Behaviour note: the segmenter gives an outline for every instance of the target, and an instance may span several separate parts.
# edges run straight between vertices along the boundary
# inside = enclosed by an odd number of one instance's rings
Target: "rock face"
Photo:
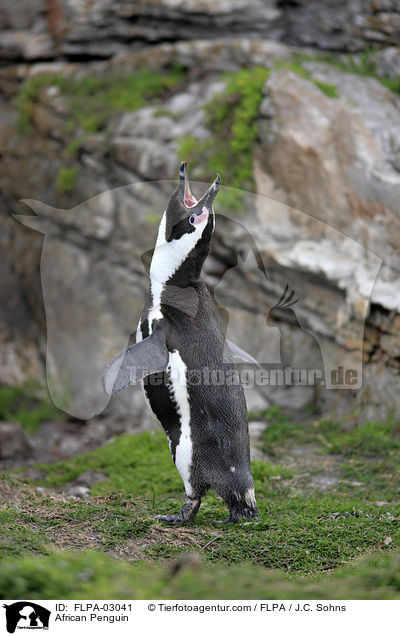
[[[368,416],[383,415],[396,390],[399,377],[399,366],[395,343],[400,306],[399,265],[399,198],[400,176],[397,153],[400,137],[399,98],[375,80],[347,74],[325,64],[306,63],[305,67],[310,74],[309,81],[285,70],[272,74],[265,86],[265,97],[260,110],[260,143],[257,150],[258,162],[256,176],[259,192],[296,207],[302,214],[280,206],[271,219],[271,204],[259,205],[259,232],[265,232],[267,250],[282,268],[289,269],[303,300],[299,310],[316,334],[325,334],[319,339],[325,363],[333,353],[335,359],[347,360],[348,368],[361,368],[354,355],[363,341],[364,371],[361,402]],[[328,99],[310,80],[329,83],[335,87],[336,98]],[[324,340],[333,337],[341,352],[333,352]],[[371,390],[370,381],[385,377],[384,384]],[[335,392],[325,391],[326,400],[339,399]],[[376,324],[378,314],[384,323]],[[340,237],[333,228],[345,234]],[[306,316],[309,307],[313,315]],[[271,224],[275,229],[271,238]]]
[[[42,0],[33,0],[29,2],[22,0],[10,3],[3,0],[0,5],[0,58],[8,60],[34,60],[54,57],[57,52],[49,26],[48,17],[49,7],[53,3]]]
[[[31,454],[31,447],[19,423],[11,422],[0,422],[0,460],[13,459],[23,457]]]
[[[101,374],[107,361],[122,350],[132,337],[149,282],[146,267],[149,251],[154,245],[159,220],[175,181],[181,143],[189,136],[200,141],[211,139],[203,107],[226,86],[221,72],[259,64],[272,69],[276,61],[293,59],[299,49],[258,38],[220,38],[234,28],[245,30],[256,20],[261,30],[291,23],[291,41],[304,43],[308,31],[294,24],[294,17],[317,12],[317,3],[298,3],[291,12],[284,3],[252,3],[250,12],[239,2],[206,4],[200,16],[192,3],[82,3],[64,3],[58,26],[58,50],[72,56],[118,53],[109,61],[13,66],[0,72],[1,99],[0,144],[2,155],[2,249],[7,255],[5,274],[10,283],[2,292],[4,312],[0,317],[0,338],[8,344],[0,358],[0,380],[12,383],[47,374],[54,402],[76,418],[89,418],[105,410],[131,417],[134,425],[148,427],[155,424],[137,386],[108,401],[101,387]],[[314,401],[326,413],[354,413],[359,417],[384,417],[399,407],[398,387],[400,363],[399,317],[400,307],[399,263],[400,98],[372,78],[349,74],[321,62],[303,62],[303,77],[286,68],[273,69],[265,85],[257,119],[258,137],[254,152],[255,195],[248,197],[243,217],[218,217],[213,252],[205,267],[206,279],[227,322],[228,337],[273,370],[282,365],[328,372],[325,388],[292,384],[258,386],[247,391],[249,408],[255,410],[274,403],[299,409]],[[81,76],[86,72],[118,74],[136,68],[165,68],[177,62],[191,70],[186,81],[160,104],[119,115],[97,133],[84,135],[76,159],[66,154],[68,109],[56,85],[42,88],[29,108],[33,129],[29,135],[16,132],[15,102],[21,77],[56,72]],[[318,4],[327,21],[309,20],[310,44],[318,44],[319,29],[343,39],[338,43],[326,36],[326,48],[345,48],[361,48],[372,34],[358,16],[380,15],[376,22],[388,41],[390,28],[379,23],[392,10],[390,3],[346,3],[339,27],[327,2]],[[151,41],[152,27],[163,40],[183,38],[185,19],[199,39],[165,43],[136,50],[121,50],[120,42]],[[78,170],[73,192],[61,193],[54,184],[65,162]],[[268,271],[266,279],[255,264],[253,244],[258,247]],[[396,57],[393,46],[391,55],[380,54],[379,63],[393,70]],[[348,383],[333,375],[342,367],[356,374]],[[218,26],[219,40],[206,40],[206,32]],[[9,213],[27,214],[30,208],[36,215],[14,220]],[[299,302],[291,308],[287,299],[293,290]],[[196,184],[193,188],[200,194],[207,184]],[[14,24],[8,14],[5,29]]]
[[[285,28],[285,40],[291,44],[316,47],[323,50],[350,51],[357,51],[367,47],[398,44],[398,36],[400,24],[399,7],[397,0],[340,0],[333,2],[320,2],[316,0],[305,2],[298,0],[284,0],[279,4],[284,13]]]
[[[272,75],[265,87],[266,96],[261,108],[262,119],[260,124],[261,150],[265,157],[264,165],[277,186],[288,194],[287,202],[326,223],[340,229],[356,241],[360,241],[395,270],[399,268],[400,227],[398,223],[400,184],[399,144],[400,138],[400,99],[374,79],[347,74],[325,64],[306,63],[305,67],[310,73],[312,79],[334,85],[339,99],[328,99],[316,86],[288,71],[281,71]],[[388,309],[399,310],[398,297],[393,296],[391,301],[387,298],[385,303]],[[380,303],[379,294],[384,292],[377,287],[374,291],[375,299]]]
[[[0,7],[0,58],[11,60],[48,59],[63,56],[71,58],[108,58],[124,48],[139,48],[161,42],[238,37],[280,40],[293,45],[316,47],[323,50],[342,51],[359,51],[366,48],[397,45],[400,26],[399,6],[397,0],[340,0],[336,2],[329,0],[311,0],[307,1],[279,0],[216,0],[212,3],[208,0],[151,0],[107,2],[103,0],[91,2],[77,2],[73,0],[21,0],[11,3],[2,0]]]
[[[8,222],[3,212],[2,233],[0,239],[1,252],[3,257],[0,263],[0,276],[2,283],[0,289],[0,383],[8,385],[20,385],[28,378],[43,377],[43,361],[42,354],[45,342],[42,336],[40,326],[31,317],[28,303],[12,262],[10,252],[10,245],[19,240],[13,232],[13,223]],[[31,255],[25,255],[28,261],[32,262],[35,257]]]

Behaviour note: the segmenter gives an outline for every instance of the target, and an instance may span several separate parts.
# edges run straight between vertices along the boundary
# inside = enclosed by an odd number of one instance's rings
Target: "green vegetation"
[[[328,83],[315,79],[314,78],[313,83],[329,98],[338,98],[339,94],[335,85],[333,84]]]
[[[216,95],[206,107],[207,125],[214,134],[214,138],[225,140],[224,144],[220,146],[212,144],[212,152],[208,163],[210,171],[215,173],[220,165],[224,166],[226,180],[233,187],[246,187],[252,184],[252,175],[251,150],[257,137],[258,129],[255,121],[257,116],[262,98],[262,89],[269,74],[268,70],[260,67],[256,67],[250,70],[243,70],[229,76],[223,93]]]
[[[251,414],[252,418],[265,419],[268,425],[264,435],[263,450],[272,457],[281,458],[292,444],[299,444],[304,448],[311,447],[316,453],[337,456],[341,461],[341,471],[343,482],[339,492],[346,493],[351,489],[351,483],[355,484],[359,495],[366,500],[378,498],[390,501],[397,501],[400,490],[400,421],[393,419],[383,422],[367,422],[363,424],[351,423],[345,424],[328,420],[318,420],[299,425],[292,421],[280,411],[277,406],[257,414]]]
[[[15,509],[10,507],[0,511],[0,521],[2,532],[2,536],[0,539],[0,559],[6,555],[14,557],[22,555],[26,552],[44,554],[48,553],[46,545],[47,543],[44,533],[39,531],[39,532],[25,523],[21,524],[19,521],[19,516]]]
[[[293,60],[285,60],[279,61],[274,65],[274,70],[285,69],[289,70],[296,74],[300,77],[304,79],[309,79],[310,76],[308,71],[302,66],[302,62],[306,60],[301,56],[294,56]]]
[[[253,189],[252,162],[252,151],[258,130],[256,119],[262,98],[262,88],[270,72],[267,68],[256,67],[225,75],[226,85],[224,90],[213,97],[206,107],[206,124],[212,135],[209,139],[202,141],[190,136],[185,138],[180,144],[179,153],[180,158],[188,160],[193,165],[201,166],[203,177],[209,173],[220,172],[224,183],[228,184],[233,188]],[[242,207],[244,193],[225,189],[219,194],[219,207],[232,210],[232,205],[237,210]]]
[[[243,209],[246,196],[244,190],[253,190],[254,186],[252,172],[252,150],[257,137],[257,127],[256,120],[262,98],[263,85],[271,73],[278,69],[285,68],[310,81],[330,99],[338,98],[339,94],[335,85],[318,79],[313,79],[304,64],[308,62],[323,62],[334,66],[341,71],[374,78],[391,90],[400,94],[400,77],[393,79],[378,76],[377,71],[376,50],[371,50],[359,55],[338,58],[327,54],[314,55],[296,54],[291,61],[285,60],[277,62],[272,69],[256,67],[225,75],[226,86],[224,90],[218,94],[205,106],[206,116],[206,124],[211,134],[207,140],[201,140],[189,135],[179,142],[179,157],[188,161],[197,167],[199,178],[207,180],[211,174],[221,173],[224,184],[228,184],[233,189],[225,188],[221,191],[218,201],[220,209],[238,212]]]
[[[76,183],[77,175],[77,167],[68,167],[64,166],[60,168],[56,181],[56,188],[58,192],[63,193],[68,193],[72,191]]]
[[[108,481],[95,484],[92,493],[97,494],[107,494],[117,491],[125,491],[140,496],[145,495],[152,496],[153,491],[158,494],[172,493],[181,491],[181,481],[178,473],[174,469],[164,434],[144,433],[138,436],[124,435],[117,437],[114,442],[96,450],[76,457],[72,460],[47,466],[39,466],[45,471],[46,477],[40,484],[50,487],[60,487],[70,481],[75,479],[86,470],[90,469],[100,471],[108,477]]]
[[[111,116],[134,110],[143,106],[150,101],[156,100],[174,87],[183,78],[183,72],[181,68],[175,67],[168,73],[155,72],[145,69],[133,73],[98,75],[86,75],[82,77],[78,77],[61,74],[42,75],[27,79],[24,83],[18,97],[18,128],[23,132],[27,131],[31,123],[33,107],[40,91],[50,87],[56,87],[65,101],[70,114],[65,125],[65,132],[70,135],[78,131],[91,134],[104,129]]]
[[[390,419],[385,422],[367,422],[361,425],[354,423],[348,425],[347,429],[340,422],[322,419],[304,424],[299,424],[292,421],[289,416],[285,415],[277,405],[256,413],[249,413],[250,420],[259,419],[265,419],[268,424],[264,437],[264,450],[270,454],[275,454],[274,446],[281,450],[287,445],[295,441],[306,443],[320,441],[325,451],[335,454],[341,454],[346,457],[351,456],[376,457],[391,451],[400,451],[400,422],[394,419]]]
[[[295,579],[285,574],[246,564],[224,568],[216,566],[184,566],[176,573],[156,565],[129,565],[92,551],[74,553],[60,552],[48,557],[35,558],[30,556],[20,559],[5,559],[0,572],[0,594],[3,598],[30,599],[42,598],[49,599],[155,599],[321,599],[398,599],[400,595],[400,554],[372,554],[360,560],[355,566],[341,569],[326,579],[303,580]]]
[[[70,160],[78,157],[79,151],[90,135],[106,131],[108,125],[115,116],[138,109],[148,103],[153,103],[173,89],[183,78],[183,69],[174,66],[168,74],[144,69],[133,73],[98,75],[87,75],[79,77],[62,74],[41,75],[27,79],[23,84],[18,96],[17,109],[17,127],[20,133],[27,133],[32,130],[35,105],[42,91],[51,90],[61,97],[67,112],[63,128],[65,148],[65,154]],[[60,168],[55,185],[58,192],[67,194],[73,191],[76,182],[78,171],[77,166],[67,165]]]
[[[46,391],[34,384],[21,387],[16,387],[0,386],[0,420],[20,423],[27,434],[34,434],[41,423],[47,421],[64,419],[64,414],[55,407],[51,401]]]
[[[339,58],[330,54],[317,54],[313,56],[309,56],[302,54],[294,56],[298,64],[316,61],[325,63],[333,66],[343,72],[350,73],[366,77],[371,77],[375,79],[390,90],[400,95],[400,77],[393,78],[385,77],[378,75],[377,62],[378,49],[368,49],[359,54],[343,56]]]
[[[329,98],[338,98],[339,94],[336,89],[335,85],[316,79],[312,79],[307,69],[302,66],[302,63],[308,61],[315,61],[317,60],[298,55],[300,56],[295,56],[293,61],[287,61],[277,62],[274,68],[275,69],[285,68],[292,71],[302,78],[310,80],[315,86]]]
[[[165,564],[189,551],[200,552],[204,564],[198,576],[186,572],[187,595],[206,597],[209,578],[214,572],[221,597],[271,596],[271,589],[276,585],[273,598],[314,597],[333,594],[334,585],[320,579],[315,585],[308,580],[351,563],[365,551],[394,552],[400,548],[398,473],[387,476],[389,458],[400,446],[399,432],[395,423],[369,424],[364,428],[354,427],[345,432],[338,424],[325,422],[296,425],[275,407],[261,414],[268,422],[264,443],[273,456],[282,462],[255,461],[252,465],[261,520],[250,524],[220,525],[215,522],[226,517],[227,508],[213,492],[206,496],[194,525],[183,528],[167,527],[153,516],[179,510],[183,497],[181,481],[173,465],[163,432],[118,436],[112,443],[66,462],[40,466],[42,477],[34,482],[4,475],[1,482],[4,495],[1,552],[6,556],[22,556],[21,561],[6,561],[0,586],[12,570],[25,596],[29,593],[32,569],[46,591],[45,572],[53,570],[51,563],[65,563],[67,592],[58,590],[59,573],[55,572],[53,596],[88,594],[95,598],[105,594],[100,564],[108,562],[107,569],[123,582],[125,597],[182,593],[181,585],[176,589],[167,570],[153,567],[152,563]],[[378,561],[382,570],[379,575],[368,571],[364,563],[361,580],[357,570],[345,569],[334,577],[344,577],[343,593],[351,595],[351,580],[355,576],[354,596],[368,594],[366,580],[372,580],[371,587],[382,584],[390,587],[381,592],[383,598],[399,593],[393,587],[393,564],[398,557],[386,558],[379,556]],[[93,484],[90,497],[82,500],[65,499],[62,491],[88,469],[103,473],[107,479]],[[288,465],[289,452],[300,444],[302,449],[315,448],[314,464],[305,472]],[[319,487],[317,478],[326,474],[326,456],[322,452],[338,456],[338,478],[328,490]],[[74,571],[91,570],[90,589],[73,583]],[[107,553],[108,557],[98,554],[52,554],[52,546],[70,550],[91,549]],[[120,557],[132,564],[131,568],[106,560],[111,555]],[[37,495],[34,484],[54,489],[45,496]],[[228,570],[236,566],[241,577],[233,584]],[[364,481],[350,481],[349,466],[358,473]],[[124,597],[118,583],[107,596]],[[253,577],[255,585],[245,592],[245,582]],[[33,560],[29,553],[42,553],[43,559]],[[383,473],[375,472],[380,460],[384,465]],[[138,571],[147,583],[139,584]],[[388,439],[393,440],[388,453]],[[391,459],[395,471],[395,455]],[[19,504],[14,507],[16,493]]]
[[[208,174],[221,173],[223,182],[229,184],[230,188],[223,188],[218,199],[220,209],[236,212],[244,208],[245,191],[254,189],[252,166],[253,156],[252,150],[258,134],[258,127],[256,121],[263,95],[263,87],[272,70],[286,67],[307,80],[310,76],[308,71],[302,67],[301,63],[284,61],[276,64],[273,69],[256,67],[225,75],[226,85],[223,91],[214,96],[210,102],[205,106],[207,127],[211,133],[210,139],[202,140],[189,136],[181,140],[179,147],[179,157],[189,161],[192,165],[201,166],[201,178],[208,178]],[[314,83],[328,98],[339,97],[334,85],[315,80]]]

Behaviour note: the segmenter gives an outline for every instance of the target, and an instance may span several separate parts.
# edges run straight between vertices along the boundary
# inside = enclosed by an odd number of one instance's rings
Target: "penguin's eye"
[[[193,214],[189,217],[189,223],[192,225],[196,224],[195,223],[196,216],[197,215]]]

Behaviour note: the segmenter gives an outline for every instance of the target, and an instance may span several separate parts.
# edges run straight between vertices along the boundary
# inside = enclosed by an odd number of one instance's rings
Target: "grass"
[[[64,414],[55,407],[51,401],[48,393],[35,383],[21,387],[0,386],[0,420],[14,422],[19,422],[26,433],[31,435],[35,433],[41,423],[48,421],[64,419]]]
[[[69,76],[62,74],[40,75],[26,80],[23,85],[19,94],[17,107],[18,113],[18,129],[22,132],[27,132],[31,127],[34,104],[38,98],[39,92],[49,87],[56,87],[66,104],[70,113],[65,124],[65,131],[69,136],[78,131],[82,133],[92,134],[105,129],[110,118],[114,115],[135,110],[161,97],[183,79],[183,72],[181,68],[175,67],[168,73],[155,72],[145,69],[133,73],[97,75],[86,75],[82,77]]]
[[[60,168],[55,184],[57,191],[61,193],[67,193],[71,192],[74,188],[76,183],[77,177],[77,167],[68,167],[64,166]]]
[[[294,598],[298,597],[367,598],[391,598],[398,594],[394,564],[398,563],[400,502],[395,478],[383,480],[373,474],[379,459],[384,464],[400,444],[397,426],[394,422],[345,430],[338,424],[314,424],[296,425],[276,407],[252,416],[263,417],[269,422],[264,441],[273,459],[252,463],[261,521],[255,523],[221,526],[215,522],[225,517],[227,510],[222,501],[212,492],[206,496],[194,525],[182,528],[164,526],[153,516],[179,510],[183,500],[181,481],[173,465],[163,432],[119,436],[110,444],[65,462],[40,466],[43,477],[35,482],[25,480],[21,475],[3,475],[1,482],[3,492],[1,553],[4,557],[0,578],[0,586],[8,584],[14,572],[15,598],[29,595],[32,577],[40,587],[41,596],[108,598],[142,598],[167,595],[175,598],[207,598],[218,590],[219,598]],[[299,444],[317,446],[316,452],[330,453],[340,458],[341,479],[328,492],[311,485],[312,468],[306,477],[287,463],[288,452]],[[66,499],[64,493],[68,485],[87,470],[101,471],[108,479],[92,486],[90,498],[82,500]],[[166,565],[190,551],[200,553],[203,563],[195,572],[190,569],[174,578]],[[349,481],[347,473],[352,461],[363,473],[363,483]],[[366,557],[355,570],[352,565],[362,554],[376,551],[380,554]],[[75,578],[80,570],[93,573],[81,584]],[[102,571],[105,567],[113,584],[106,591]],[[51,489],[40,496],[36,491],[37,484]],[[369,569],[368,559],[376,560],[376,572]],[[320,473],[325,473],[325,455],[321,455]],[[217,587],[208,588],[210,577],[215,577]],[[45,579],[46,571],[55,573],[48,583]],[[116,557],[129,563],[131,567],[114,561]],[[65,568],[65,577],[60,577],[58,568]],[[54,553],[54,548],[73,552]],[[88,548],[97,552],[80,553]],[[390,453],[387,439],[392,440]]]
[[[39,466],[45,471],[46,476],[41,485],[49,487],[60,487],[70,481],[75,479],[86,470],[94,470],[103,472],[108,478],[108,482],[101,482],[93,485],[93,493],[102,495],[117,491],[135,492],[138,496],[151,494],[154,490],[157,494],[171,493],[181,490],[181,482],[178,473],[174,471],[172,461],[163,434],[144,433],[139,436],[124,435],[119,437],[112,443],[96,450],[76,457],[72,460],[48,466]]]
[[[383,422],[367,422],[361,425],[357,423],[349,424],[345,427],[341,423],[328,420],[316,420],[300,425],[292,421],[280,411],[278,407],[272,407],[257,414],[250,414],[252,418],[263,419],[268,423],[263,440],[263,449],[269,455],[278,459],[283,457],[292,444],[315,448],[317,453],[335,456],[341,460],[341,471],[344,482],[341,490],[344,494],[350,489],[346,482],[355,482],[360,496],[371,501],[374,497],[398,502],[400,489],[400,422],[394,418]]]
[[[331,99],[340,97],[339,96],[339,92],[338,94],[336,85],[330,83],[324,82],[320,80],[314,79],[313,82],[325,95],[326,96]]]
[[[264,437],[264,448],[266,452],[274,454],[274,446],[282,450],[286,445],[294,440],[301,442],[319,441],[326,451],[335,454],[340,454],[346,457],[360,456],[367,457],[376,457],[391,451],[400,451],[400,422],[393,418],[383,422],[367,422],[363,424],[353,423],[346,428],[340,422],[324,419],[311,421],[303,426],[293,421],[276,405],[258,413],[249,412],[249,420],[264,419],[268,424]]]
[[[48,557],[35,558],[30,556],[16,560],[4,559],[0,573],[0,594],[3,598],[28,599],[44,598],[49,599],[264,599],[400,599],[400,554],[371,554],[358,561],[354,566],[340,569],[328,578],[312,580],[296,580],[285,574],[247,564],[235,565],[228,569],[215,566],[190,565],[180,568],[177,573],[157,565],[144,566],[140,564],[131,566],[93,551],[84,551],[75,553],[55,553]]]
[[[39,532],[28,525],[19,523],[19,516],[17,511],[13,508],[7,508],[0,511],[1,536],[0,541],[0,559],[6,555],[13,557],[20,556],[27,552],[32,553],[47,554],[47,542],[43,532]]]

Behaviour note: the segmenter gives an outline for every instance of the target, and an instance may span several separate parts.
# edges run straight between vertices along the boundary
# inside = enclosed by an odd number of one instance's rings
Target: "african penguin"
[[[238,522],[241,518],[258,519],[253,479],[251,471],[247,412],[243,388],[234,365],[233,356],[254,362],[252,358],[225,338],[216,317],[211,296],[200,276],[203,264],[209,252],[215,221],[213,202],[220,186],[219,175],[199,201],[192,195],[184,161],[180,167],[180,185],[171,196],[161,220],[150,268],[150,293],[140,318],[135,345],[131,346],[108,365],[103,377],[104,390],[110,395],[143,378],[144,389],[152,409],[166,432],[173,461],[183,481],[186,493],[186,502],[178,514],[159,516],[161,520],[170,524],[185,524],[193,521],[200,507],[201,499],[210,487],[223,498],[229,509],[229,516],[226,521]]]

